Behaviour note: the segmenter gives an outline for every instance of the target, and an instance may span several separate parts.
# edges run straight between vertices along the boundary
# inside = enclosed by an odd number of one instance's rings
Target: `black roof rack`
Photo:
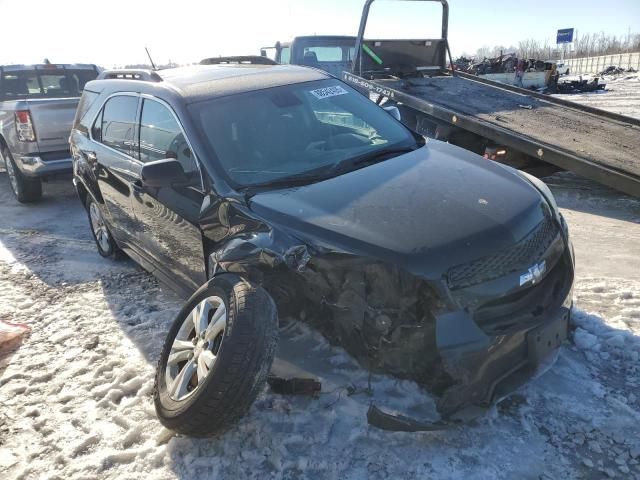
[[[98,79],[114,79],[135,80],[155,82],[161,82],[162,78],[155,71],[139,69],[134,70],[128,69],[124,69],[120,70],[111,70],[105,71],[98,76]]]
[[[267,57],[254,55],[247,56],[237,56],[215,57],[204,59],[199,63],[203,65],[228,64],[247,64],[270,65],[277,65],[277,62]]]

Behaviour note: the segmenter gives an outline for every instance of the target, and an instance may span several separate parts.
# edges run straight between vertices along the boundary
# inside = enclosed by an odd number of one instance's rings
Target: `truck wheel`
[[[17,200],[21,203],[27,203],[39,200],[42,196],[42,188],[40,179],[32,179],[25,176],[17,167],[8,149],[3,146],[1,154],[9,179],[10,186],[13,193]]]
[[[277,343],[278,322],[275,304],[266,291],[234,274],[223,274],[212,279],[195,293],[179,313],[170,329],[159,360],[155,379],[154,400],[157,415],[164,426],[179,433],[200,437],[210,436],[225,430],[245,414],[263,387],[272,364]]]
[[[106,258],[111,256],[115,259],[120,259],[124,257],[124,253],[117,245],[105,222],[99,207],[93,198],[88,193],[85,206],[88,214],[91,231],[100,255]]]

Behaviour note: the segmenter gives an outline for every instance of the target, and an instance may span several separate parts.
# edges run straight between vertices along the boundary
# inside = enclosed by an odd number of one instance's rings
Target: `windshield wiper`
[[[296,174],[284,177],[247,186],[242,189],[245,193],[245,197],[251,197],[259,191],[265,189],[272,189],[307,185],[314,182],[328,178],[326,173],[316,172],[311,173],[308,172],[300,174]],[[327,169],[321,169],[326,172]]]
[[[333,165],[331,171],[340,170],[343,168],[358,167],[365,165],[369,165],[383,160],[414,151],[422,147],[422,145],[418,143],[414,144],[415,145],[404,147],[392,147],[381,149],[358,156],[343,160]]]
[[[356,158],[349,162],[352,165],[360,165],[373,163],[382,159],[392,157],[402,154],[411,152],[419,148],[418,144],[413,146],[407,147],[390,148],[372,152],[361,156]]]
[[[249,198],[257,193],[258,191],[307,185],[319,181],[328,179],[335,176],[336,171],[341,170],[341,167],[361,166],[367,164],[371,164],[389,157],[411,152],[424,146],[418,143],[408,147],[393,147],[382,149],[338,162],[336,164],[321,167],[312,171],[288,176],[247,186],[241,189],[245,193],[245,198]]]

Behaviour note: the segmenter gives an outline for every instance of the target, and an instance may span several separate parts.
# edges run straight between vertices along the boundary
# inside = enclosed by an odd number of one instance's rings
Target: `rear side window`
[[[134,96],[116,96],[109,99],[104,106],[101,117],[100,128],[100,137],[103,144],[123,153],[131,156],[135,129],[138,102],[138,98]],[[94,125],[94,133],[96,132],[96,125]],[[93,137],[97,139],[96,135]]]
[[[82,95],[77,108],[74,123],[75,127],[80,123],[87,112],[91,107],[97,98],[98,98],[99,94],[91,91],[85,90]]]
[[[139,157],[142,162],[147,162],[169,158],[174,158],[178,160],[187,174],[196,170],[191,151],[182,131],[173,114],[167,107],[156,101],[144,99],[141,116],[139,146]]]

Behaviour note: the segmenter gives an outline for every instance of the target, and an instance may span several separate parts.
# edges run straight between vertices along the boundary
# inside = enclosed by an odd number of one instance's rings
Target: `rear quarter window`
[[[84,90],[77,108],[75,117],[74,122],[74,127],[81,125],[85,127],[85,129],[88,128],[87,120],[84,118],[87,113],[95,102],[98,97],[99,97],[99,93],[94,92],[86,90]],[[83,119],[85,120],[83,123]]]

